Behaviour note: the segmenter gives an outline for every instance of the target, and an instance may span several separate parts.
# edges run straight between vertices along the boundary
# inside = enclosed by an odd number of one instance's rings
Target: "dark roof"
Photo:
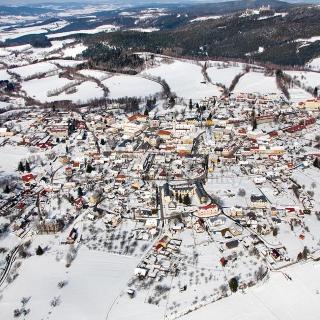
[[[239,241],[237,240],[233,240],[228,242],[227,241],[226,245],[228,249],[232,249],[238,247],[239,243]]]
[[[262,195],[251,195],[251,201],[254,202],[259,202],[259,201],[263,202],[267,202],[267,200],[266,196]]]

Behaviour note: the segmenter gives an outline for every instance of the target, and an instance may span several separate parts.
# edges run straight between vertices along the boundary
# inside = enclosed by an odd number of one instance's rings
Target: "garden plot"
[[[234,90],[235,93],[257,93],[263,94],[272,93],[281,94],[281,92],[278,88],[277,86],[275,77],[266,76],[264,73],[260,72],[250,72],[248,73],[247,73],[242,77],[240,79]]]
[[[153,68],[146,69],[143,73],[150,76],[159,77],[163,79],[167,82],[171,89],[171,91],[176,93],[178,97],[189,99],[198,100],[207,97],[216,96],[220,96],[221,93],[218,87],[209,83],[206,83],[202,74],[200,65],[187,62],[178,61],[174,61],[170,63],[165,63],[161,62],[160,65]]]
[[[294,194],[292,190],[285,187],[281,193],[279,194],[275,193],[276,190],[271,186],[269,186],[266,182],[260,189],[271,203],[272,203],[273,206],[278,207],[283,207],[283,208],[292,206],[293,205],[299,205],[299,201]]]
[[[301,84],[307,88],[307,87],[311,87],[313,88],[317,86],[320,86],[320,73],[315,72],[295,71],[286,71],[284,72],[293,78],[293,79],[298,80]]]
[[[155,82],[137,76],[121,75],[116,75],[101,82],[109,89],[109,97],[115,99],[123,97],[145,97],[156,94],[162,91],[161,85]]]
[[[30,78],[35,77],[38,75],[42,75],[47,73],[50,72],[58,70],[57,66],[51,63],[47,62],[39,62],[41,63],[37,63],[24,66],[16,68],[10,69],[10,73],[11,72],[17,75],[23,79],[26,79]]]
[[[228,64],[216,62],[212,66],[207,69],[207,72],[212,82],[221,84],[227,87],[228,88],[231,84],[236,75],[237,75],[243,72],[243,67],[242,65],[238,65]],[[210,65],[212,65],[211,62]]]
[[[81,82],[60,77],[57,75],[41,79],[35,79],[28,81],[24,81],[22,84],[22,89],[26,92],[27,96],[31,97],[43,103],[48,102],[58,101],[65,100],[69,100],[75,103],[85,103],[92,99],[98,98],[102,98],[104,95],[104,91],[94,82],[89,81]]]
[[[249,178],[245,177],[236,177],[228,176],[230,177],[221,176],[217,176],[219,175],[211,177],[205,186],[206,191],[211,195],[215,196],[222,200],[224,207],[230,207],[237,206],[248,207],[250,204],[250,198],[251,194],[261,194],[261,193],[255,184]],[[245,193],[243,197],[237,196],[239,189],[244,189]]]
[[[127,220],[123,221],[119,226],[115,228],[107,227],[104,222],[100,220],[92,224],[86,223],[84,227],[82,236],[84,245],[91,250],[101,251],[119,255],[124,255],[128,256],[141,257],[151,245],[153,240],[153,237],[144,232],[143,236],[147,236],[144,240],[142,236],[143,224]]]
[[[297,182],[306,192],[313,193],[315,201],[314,205],[314,209],[316,210],[320,210],[320,183],[318,178],[319,174],[319,170],[315,167],[311,167],[303,170],[301,169],[295,169],[292,174],[292,176]]]

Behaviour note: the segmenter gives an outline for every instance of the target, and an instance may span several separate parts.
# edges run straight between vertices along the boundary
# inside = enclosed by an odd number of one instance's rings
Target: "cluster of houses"
[[[3,145],[9,144],[21,148],[28,148],[35,155],[29,171],[18,172],[23,191],[19,196],[10,192],[0,201],[1,210],[10,206],[13,231],[21,235],[34,224],[38,233],[45,234],[58,233],[70,227],[78,216],[84,213],[84,218],[89,224],[101,219],[107,228],[116,229],[127,218],[144,224],[144,231],[139,239],[154,239],[161,234],[135,271],[136,276],[156,278],[177,271],[180,244],[179,232],[191,229],[198,233],[206,233],[216,241],[222,256],[226,259],[227,253],[241,246],[259,245],[261,253],[273,263],[288,260],[288,254],[282,244],[270,247],[263,240],[272,236],[282,223],[300,227],[304,225],[304,215],[314,211],[315,197],[291,177],[295,171],[311,167],[319,154],[316,150],[315,136],[319,126],[319,108],[313,107],[319,100],[308,101],[297,106],[287,103],[277,95],[239,94],[226,97],[200,100],[200,108],[185,107],[184,112],[177,112],[173,106],[163,112],[135,113],[128,115],[115,109],[78,111],[37,110],[23,115],[10,129],[4,125],[0,130]],[[225,190],[218,183],[211,182],[230,175],[236,180],[242,177],[250,181],[252,187],[241,192],[237,190]],[[290,193],[296,200],[280,206],[275,199]],[[272,190],[272,196],[263,192],[265,186]],[[222,202],[217,195],[220,189],[224,191]],[[304,239],[305,233],[299,229],[299,240]],[[70,234],[66,243],[74,241],[74,234]],[[231,198],[233,205],[227,204]]]

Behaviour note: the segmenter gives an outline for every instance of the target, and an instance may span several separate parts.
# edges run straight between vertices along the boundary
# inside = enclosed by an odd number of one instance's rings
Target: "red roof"
[[[200,207],[200,209],[204,210],[213,209],[211,208],[215,208],[218,206],[214,204],[208,204],[208,205]]]
[[[271,131],[270,133],[269,131],[269,136],[273,137],[278,136],[278,132],[276,131]]]
[[[158,133],[158,135],[171,135],[171,132],[166,130],[159,130]]]
[[[147,118],[147,116],[140,114],[134,114],[136,115],[129,116],[128,119],[130,121],[135,121],[139,119],[143,119]]]
[[[22,176],[22,180],[25,182],[28,182],[35,179],[35,176],[34,175],[30,173],[31,174],[27,174]]]

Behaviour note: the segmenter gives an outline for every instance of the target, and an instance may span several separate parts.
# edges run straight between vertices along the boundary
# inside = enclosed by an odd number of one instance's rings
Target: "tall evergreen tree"
[[[316,87],[315,86],[314,91],[313,93],[314,97],[318,97],[318,87]]]
[[[26,161],[25,168],[25,169],[27,172],[31,172],[31,170],[30,165],[28,161]]]
[[[44,251],[40,245],[39,245],[37,249],[36,250],[36,255],[41,255],[45,252]]]
[[[189,194],[186,194],[184,197],[183,202],[186,206],[190,206],[191,204],[191,200]]]
[[[18,171],[23,172],[25,171],[25,168],[22,162],[20,160],[18,167]]]
[[[83,191],[81,187],[79,187],[78,190],[78,197],[82,197],[83,195]]]
[[[10,189],[8,183],[5,187],[4,192],[5,193],[7,194],[10,193]]]

